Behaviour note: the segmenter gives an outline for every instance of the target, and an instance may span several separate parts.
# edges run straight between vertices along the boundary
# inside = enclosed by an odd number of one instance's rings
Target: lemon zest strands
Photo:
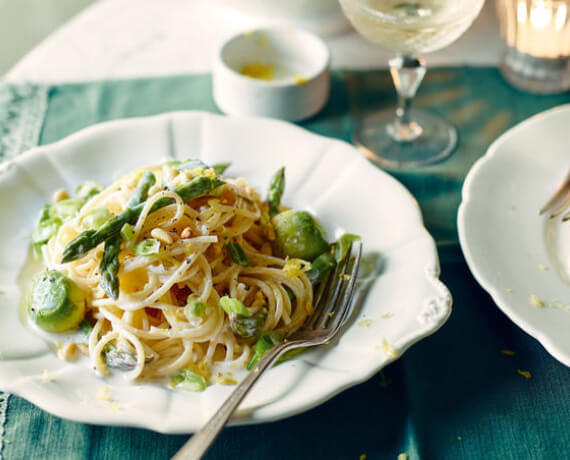
[[[307,261],[297,258],[291,258],[287,257],[285,260],[285,264],[282,269],[286,276],[290,279],[294,279],[300,276],[305,272],[309,271],[311,267],[311,263]]]

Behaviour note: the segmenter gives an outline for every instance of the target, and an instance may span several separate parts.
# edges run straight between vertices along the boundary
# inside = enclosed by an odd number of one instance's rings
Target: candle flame
[[[555,21],[555,28],[559,30],[563,28],[566,22],[567,16],[567,8],[565,4],[561,4],[558,9],[556,14]]]
[[[508,46],[513,47],[523,53],[542,58],[553,58],[570,57],[570,0],[498,0],[502,34],[505,38]]]
[[[518,4],[517,5],[517,21],[521,24],[525,24],[527,20],[527,15],[526,0],[519,0]]]
[[[551,22],[552,16],[552,10],[550,2],[542,2],[531,8],[530,15],[530,21],[533,26],[537,29],[543,29],[547,27]]]

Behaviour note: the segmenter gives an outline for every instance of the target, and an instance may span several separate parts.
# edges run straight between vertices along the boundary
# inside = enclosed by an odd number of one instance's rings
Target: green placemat
[[[542,347],[508,320],[474,281],[460,256],[443,265],[442,278],[454,295],[454,311],[448,323],[437,333],[411,348],[402,358],[365,383],[348,390],[313,410],[275,423],[225,429],[205,458],[284,459],[295,458],[358,459],[364,453],[368,459],[395,459],[399,453],[406,452],[410,459],[442,459],[567,458],[570,444],[570,370],[551,358]],[[495,68],[462,68],[430,71],[418,94],[417,105],[429,107],[452,120],[459,128],[460,142],[457,152],[447,162],[395,175],[414,193],[421,205],[427,225],[439,242],[456,248],[456,212],[460,198],[459,191],[466,172],[496,136],[520,120],[555,105],[570,102],[570,94],[542,97],[520,93],[505,84]],[[173,110],[217,110],[211,98],[210,75],[55,86],[49,89],[46,114],[39,142],[45,145],[91,124],[112,119],[156,114]],[[188,437],[169,436],[138,429],[98,427],[61,420],[46,413],[18,397],[10,397],[5,424],[0,426],[4,444],[2,453],[6,459],[51,458],[63,459],[120,458],[169,458]],[[349,141],[354,118],[363,112],[394,106],[395,98],[387,72],[335,72],[329,105],[319,114],[301,125],[315,132]],[[3,100],[0,90],[0,128],[5,113],[13,108],[13,102]],[[517,370],[531,371],[532,378],[527,380]],[[515,355],[505,355],[500,350],[513,350]],[[4,151],[15,152],[19,148],[12,146]],[[40,86],[30,91],[45,91]]]
[[[570,102],[570,93],[548,96],[535,96],[519,92],[504,82],[496,68],[457,68],[429,70],[416,98],[416,105],[439,113],[458,126],[459,144],[455,153],[443,163],[404,172],[390,171],[416,196],[423,210],[426,225],[438,243],[457,244],[456,216],[463,179],[474,162],[484,154],[489,144],[507,129],[530,116],[552,107]],[[41,138],[43,144],[55,141],[77,130],[101,121],[127,117],[151,115],[168,111],[194,109],[219,112],[212,98],[212,84],[210,75],[183,76],[164,79],[121,81],[59,86],[52,89],[45,125]],[[362,113],[394,107],[396,102],[393,84],[387,72],[345,72],[333,72],[331,96],[326,108],[316,116],[299,124],[314,132],[350,142],[354,120]]]

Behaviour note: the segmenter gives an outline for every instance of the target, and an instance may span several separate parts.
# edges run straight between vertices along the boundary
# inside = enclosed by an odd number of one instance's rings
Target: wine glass
[[[396,57],[389,60],[390,72],[398,94],[398,104],[395,115],[391,109],[362,117],[357,123],[353,136],[354,143],[362,149],[369,159],[386,167],[418,166],[443,160],[451,154],[457,142],[457,130],[444,119],[430,112],[411,108],[413,98],[426,72],[425,62],[419,55],[446,47],[465,32],[480,12],[485,0],[339,0],[344,13],[356,29],[367,39],[397,53]]]

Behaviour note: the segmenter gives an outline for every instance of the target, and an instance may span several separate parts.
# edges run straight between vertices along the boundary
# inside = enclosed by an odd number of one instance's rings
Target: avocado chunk
[[[29,316],[40,328],[48,332],[64,332],[76,328],[85,316],[85,294],[73,281],[57,270],[48,270],[37,275],[33,278],[27,306]]]
[[[304,211],[288,210],[274,216],[272,222],[277,236],[276,241],[278,252],[283,256],[311,261],[322,253],[328,249],[329,245],[317,223],[310,213]]]

